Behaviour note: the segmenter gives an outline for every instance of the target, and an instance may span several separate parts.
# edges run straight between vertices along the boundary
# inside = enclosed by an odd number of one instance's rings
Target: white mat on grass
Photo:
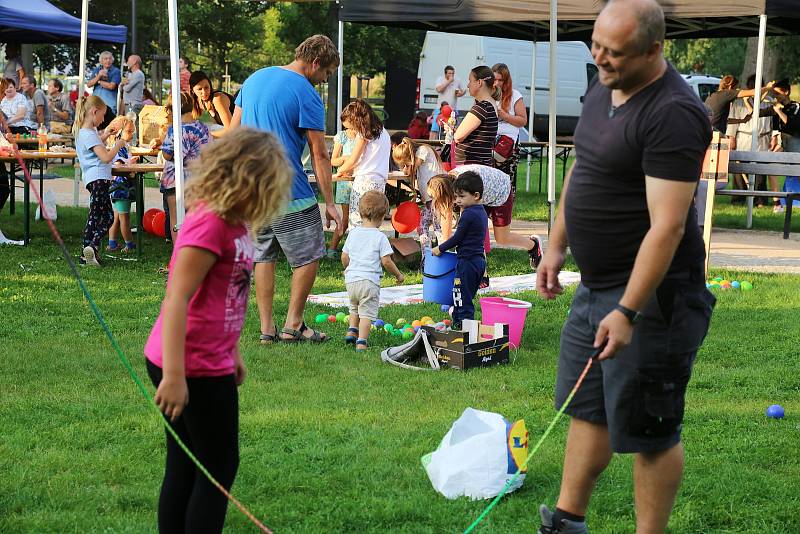
[[[479,290],[478,294],[493,293],[504,295],[526,291],[534,291],[536,283],[536,274],[525,274],[490,278],[490,287]],[[380,294],[380,305],[384,306],[392,304],[416,304],[424,302],[422,297],[424,288],[421,284],[387,287],[382,287]],[[350,304],[346,291],[320,295],[309,295],[307,302],[334,307],[346,307]],[[564,271],[559,274],[559,280],[562,286],[577,284],[580,280],[580,274],[576,272]]]

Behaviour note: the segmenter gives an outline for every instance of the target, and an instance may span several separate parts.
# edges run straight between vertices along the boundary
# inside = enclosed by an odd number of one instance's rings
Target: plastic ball
[[[402,326],[401,330],[405,330],[410,329],[412,328],[411,324],[407,323],[406,323]]]
[[[448,326],[440,323],[435,326],[435,330],[438,332],[442,332],[447,330]]]
[[[406,319],[404,318],[400,318],[396,320],[395,324],[397,327],[401,327],[406,323]]]
[[[717,277],[713,279],[715,282],[720,282],[724,279],[721,277]]]
[[[739,281],[734,280],[734,281],[731,282],[731,287],[735,289],[739,289],[741,285]]]
[[[391,334],[392,335],[396,337],[402,337],[403,333],[401,330],[396,329],[392,331]]]
[[[372,324],[370,328],[371,331],[376,331],[377,329],[376,325],[374,324]]]
[[[423,323],[428,322],[433,322],[433,319],[429,316],[423,316],[420,321]]]
[[[447,313],[449,309],[450,306],[447,304],[442,304],[440,309],[442,310],[440,311]]]
[[[333,323],[337,322],[335,321],[337,320],[335,315],[329,315],[327,318],[328,322]]]
[[[385,324],[383,327],[384,331],[388,333],[391,333],[394,329],[394,327],[390,324]]]
[[[412,320],[411,326],[414,328],[418,328],[423,323],[419,320],[414,320],[413,322]]]
[[[443,323],[447,326],[450,326],[452,324],[452,320],[450,319],[445,319],[441,322]]]
[[[347,315],[343,312],[338,312],[335,317],[338,321],[342,321],[345,317]]]
[[[710,288],[713,289],[721,288],[721,285],[717,282],[713,282],[710,284]]]
[[[413,332],[408,331],[404,331],[402,334],[402,339],[405,340],[410,340],[413,336],[414,335]]]
[[[318,324],[323,323],[327,321],[327,314],[323,314],[325,313],[316,315],[315,320],[316,323]]]
[[[783,407],[777,404],[773,404],[768,407],[766,411],[767,417],[776,419],[780,419],[784,418],[785,414]]]
[[[349,314],[345,316],[343,321],[345,324],[349,324],[350,320],[350,316]]]
[[[719,282],[721,286],[727,285],[730,285],[730,281],[726,279],[724,279],[720,281]]]
[[[386,323],[382,320],[381,319],[377,319],[374,323],[374,324],[376,327],[377,328],[383,328]]]
[[[742,290],[745,291],[749,291],[753,289],[753,286],[751,282],[747,281],[742,281],[740,284]]]
[[[415,333],[419,331],[421,327],[422,326],[417,326],[413,328],[413,329]]]
[[[730,289],[732,286],[730,282],[728,281],[724,281],[720,284],[723,290],[724,289]]]

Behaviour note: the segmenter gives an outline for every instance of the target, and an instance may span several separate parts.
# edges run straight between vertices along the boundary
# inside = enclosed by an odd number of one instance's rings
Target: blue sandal
[[[356,347],[355,351],[358,353],[362,353],[367,352],[368,346],[368,342],[366,339],[358,338],[355,343],[356,343]]]
[[[347,333],[344,338],[345,344],[356,344],[358,337],[358,328],[354,327],[349,327]]]

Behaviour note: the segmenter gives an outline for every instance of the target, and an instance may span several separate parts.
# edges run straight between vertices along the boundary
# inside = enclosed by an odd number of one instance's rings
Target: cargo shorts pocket
[[[679,288],[668,298],[663,298],[667,295],[658,295],[659,304],[667,326],[667,334],[666,353],[671,354],[680,354],[698,351],[709,329],[712,312],[717,299],[705,288]]]
[[[685,394],[690,375],[690,365],[688,361],[681,369],[676,370],[661,368],[643,369],[638,372],[636,396],[633,400],[629,427],[631,434],[639,436],[657,438],[670,436],[677,432],[681,429],[685,406]]]

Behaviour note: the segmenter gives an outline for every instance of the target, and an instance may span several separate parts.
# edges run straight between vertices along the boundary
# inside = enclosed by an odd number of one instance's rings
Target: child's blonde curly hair
[[[130,127],[135,127],[134,122],[126,116],[122,115],[116,117],[109,123],[109,127],[115,127],[112,129],[117,130],[115,134],[109,136],[106,140],[107,146],[113,146],[120,137],[124,130]]]
[[[199,158],[190,164],[191,179],[187,184],[185,195],[188,207],[201,202],[230,224],[250,224],[254,232],[279,215],[286,202],[293,174],[281,143],[273,134],[249,128],[243,127],[231,131],[221,138],[205,146],[202,150]]]

